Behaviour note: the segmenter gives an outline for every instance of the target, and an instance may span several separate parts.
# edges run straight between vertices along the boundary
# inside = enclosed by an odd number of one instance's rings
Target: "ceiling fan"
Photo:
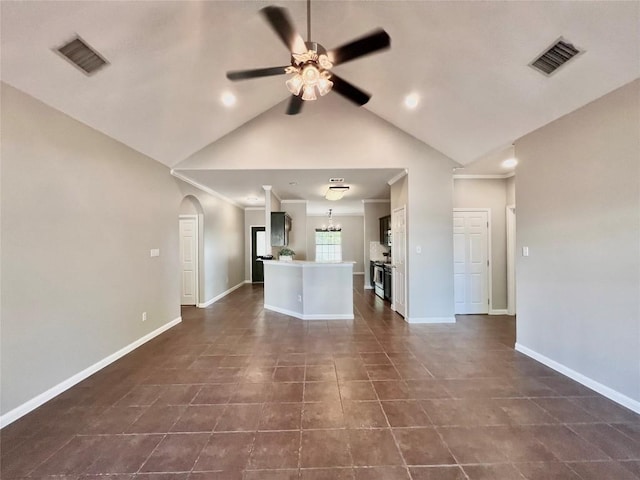
[[[227,72],[227,78],[234,81],[285,74],[293,75],[286,81],[286,86],[292,94],[286,113],[290,115],[298,114],[301,110],[304,101],[316,100],[319,93],[321,97],[333,90],[360,106],[368,102],[371,95],[338,76],[331,71],[333,67],[377,51],[390,47],[390,36],[382,29],[378,29],[364,36],[328,51],[321,45],[310,40],[310,0],[307,0],[307,41],[305,42],[294,27],[288,12],[285,8],[274,6],[265,7],[259,11],[291,53],[291,65]]]

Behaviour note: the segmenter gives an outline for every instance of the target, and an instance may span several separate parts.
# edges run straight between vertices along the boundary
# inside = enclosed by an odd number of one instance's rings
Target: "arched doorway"
[[[196,197],[189,195],[182,200],[179,211],[179,251],[181,278],[181,305],[188,305],[199,306],[200,296],[202,253],[202,237],[204,217],[204,212],[200,203]]]

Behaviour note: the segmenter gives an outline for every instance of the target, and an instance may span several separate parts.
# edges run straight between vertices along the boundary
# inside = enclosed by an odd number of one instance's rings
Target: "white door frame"
[[[195,220],[195,229],[196,249],[195,253],[196,257],[195,262],[195,283],[194,287],[195,295],[195,306],[200,308],[201,306],[199,301],[200,297],[200,268],[201,248],[200,231],[201,233],[200,220],[201,215],[197,214],[179,214],[179,220],[190,219]],[[182,238],[180,238],[178,242],[182,243]]]
[[[454,208],[452,212],[486,212],[487,214],[488,229],[487,234],[487,258],[489,263],[487,267],[488,297],[488,314],[492,314],[493,310],[492,299],[492,268],[493,264],[492,257],[492,231],[491,212],[491,208]]]
[[[515,271],[516,249],[516,208],[515,204],[506,206],[506,222],[507,262],[507,315],[516,315],[516,287],[515,283],[516,279]]]
[[[407,227],[406,204],[392,210],[392,245],[391,247],[393,263],[395,264],[395,258],[393,257],[394,245],[397,239],[395,239],[393,234],[394,228],[394,221],[399,211],[402,211],[404,216],[404,227],[405,231],[404,240],[404,248],[402,249],[404,253],[403,266],[404,264],[404,297],[403,301],[404,307],[404,318],[409,319],[408,309],[409,311],[408,300],[407,273],[408,269],[407,262],[407,245],[408,241],[407,236]],[[397,292],[396,283],[397,270],[394,265],[392,269],[392,294],[391,309],[397,312],[395,302]]]

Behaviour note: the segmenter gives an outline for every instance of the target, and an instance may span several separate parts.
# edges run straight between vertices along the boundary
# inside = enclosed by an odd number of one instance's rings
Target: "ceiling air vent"
[[[85,73],[85,74],[90,75],[109,63],[107,61],[84,41],[80,37],[76,36],[74,39],[62,46],[56,49],[56,51]]]
[[[563,65],[576,56],[584,52],[565,40],[561,38],[556,41],[556,42],[533,61],[529,65],[540,72],[547,76],[552,74]]]

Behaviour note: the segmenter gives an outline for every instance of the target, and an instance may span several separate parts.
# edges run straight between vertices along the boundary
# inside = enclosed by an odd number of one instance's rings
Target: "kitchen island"
[[[268,260],[264,262],[264,308],[305,320],[353,319],[353,262],[272,261]]]

